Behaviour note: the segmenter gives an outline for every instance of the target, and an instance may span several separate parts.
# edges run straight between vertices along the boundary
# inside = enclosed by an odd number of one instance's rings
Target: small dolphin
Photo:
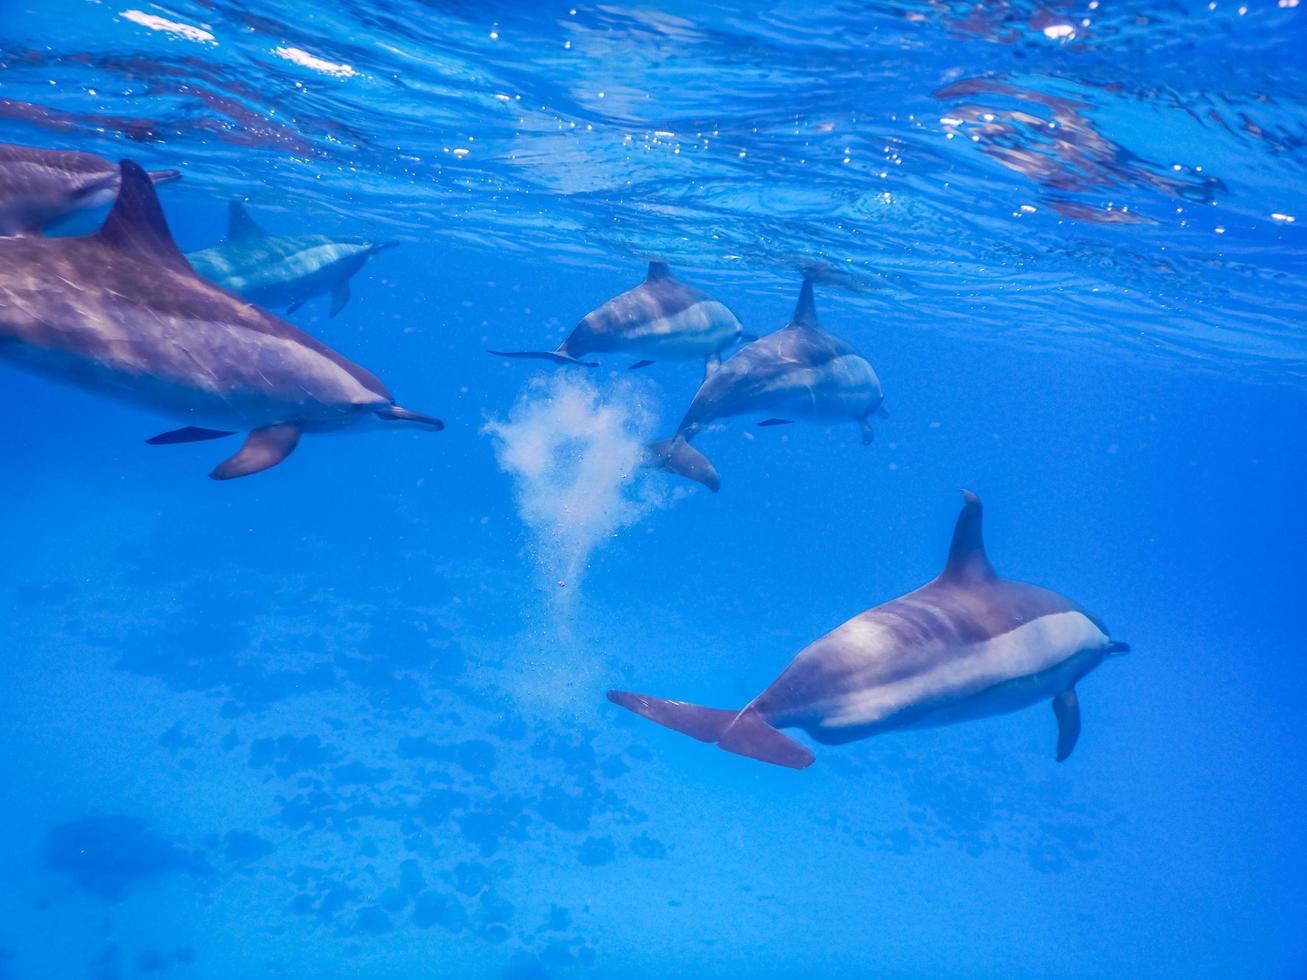
[[[197,277],[173,241],[148,175],[132,161],[122,161],[120,194],[101,230],[85,237],[0,239],[0,358],[51,378],[124,399],[190,423],[147,441],[160,444],[208,440],[251,429],[242,449],[210,474],[223,480],[258,472],[280,463],[294,450],[302,433],[335,430],[369,421],[406,422],[440,430],[442,422],[396,406],[388,390],[371,374],[288,323]]]
[[[937,726],[1014,711],[1050,698],[1059,729],[1055,758],[1061,763],[1071,754],[1081,729],[1075,684],[1110,655],[1128,651],[1128,645],[1109,638],[1105,625],[1071,601],[1042,588],[1000,578],[989,563],[983,546],[981,500],[964,491],[965,504],[957,521],[946,566],[935,580],[907,595],[864,612],[804,649],[772,684],[741,711],[726,711],[620,691],[609,691],[609,700],[653,721],[734,753],[792,768],[806,768],[815,758],[810,750],[777,730],[798,726],[821,744],[841,744],[893,730]]]
[[[792,320],[786,327],[748,343],[705,379],[672,438],[651,444],[646,451],[646,464],[696,480],[716,493],[721,483],[713,464],[689,443],[701,429],[717,419],[761,413],[772,416],[757,424],[764,426],[782,425],[798,419],[817,421],[846,420],[858,422],[865,445],[874,438],[868,419],[874,412],[885,418],[881,385],[871,365],[847,343],[821,329],[816,314],[811,279],[805,278]]]
[[[396,242],[372,243],[358,239],[334,240],[322,235],[270,235],[255,223],[240,202],[229,203],[229,224],[226,238],[218,246],[189,253],[186,257],[197,273],[222,287],[261,305],[293,313],[307,300],[321,293],[331,293],[330,316],[336,316],[350,300],[349,280],[378,252],[396,246]]]
[[[0,143],[0,236],[32,235],[61,218],[111,202],[119,191],[120,169],[109,161],[90,153],[43,149]],[[156,183],[167,183],[181,178],[178,170],[150,172],[149,177]]]
[[[721,352],[743,339],[742,325],[729,309],[700,290],[675,280],[665,262],[650,262],[646,281],[610,300],[586,315],[557,349],[551,352],[516,352],[488,351],[496,356],[543,359],[557,363],[596,367],[598,362],[580,360],[588,354],[627,351],[646,357],[630,367],[644,367],[659,359],[705,358],[705,376],[711,375],[720,364]]]

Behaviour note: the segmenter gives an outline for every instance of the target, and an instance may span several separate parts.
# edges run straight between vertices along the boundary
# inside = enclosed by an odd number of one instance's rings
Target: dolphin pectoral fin
[[[1075,747],[1081,728],[1080,715],[1076,690],[1072,688],[1058,694],[1052,701],[1052,707],[1058,723],[1057,761],[1062,762],[1068,758]]]
[[[795,769],[804,769],[813,763],[814,755],[807,747],[785,735],[770,725],[752,708],[741,712],[718,742],[719,747],[729,752],[777,765]]]
[[[874,440],[874,431],[866,418],[861,418],[859,422],[861,430],[862,445],[866,446],[871,445]]]
[[[303,301],[299,300],[289,305],[287,309],[287,315],[293,314],[303,305]]]
[[[638,370],[652,365],[656,362],[652,360],[644,359],[634,363],[629,366],[628,370]]]
[[[708,458],[691,446],[684,436],[679,435],[673,438],[652,443],[646,446],[642,465],[665,470],[698,482],[715,494],[720,488],[720,478]]]
[[[236,433],[229,431],[208,429],[199,427],[188,426],[162,433],[146,440],[148,445],[169,445],[213,440],[230,436]]]
[[[335,285],[332,291],[331,298],[330,316],[335,317],[348,304],[350,297],[350,287],[347,280],[342,280]]]
[[[247,438],[240,451],[217,467],[210,475],[214,480],[228,480],[253,474],[270,468],[280,463],[292,453],[298,444],[301,434],[300,426],[292,423],[284,423],[253,430]]]
[[[877,407],[876,413],[877,417],[883,420],[888,420],[890,416],[883,404]]]
[[[487,353],[495,356],[520,359],[538,359],[551,361],[557,364],[587,367],[598,367],[600,363],[591,361],[582,361],[569,355],[555,351],[504,351],[488,350]]]
[[[741,332],[738,337],[738,342],[745,344],[751,343],[759,339],[759,335],[747,332]]]
[[[771,427],[789,424],[793,424],[793,420],[777,418],[768,418],[757,423],[757,427]]]
[[[706,356],[705,363],[704,381],[706,380],[716,371],[720,368],[721,364],[720,352],[714,352]]]

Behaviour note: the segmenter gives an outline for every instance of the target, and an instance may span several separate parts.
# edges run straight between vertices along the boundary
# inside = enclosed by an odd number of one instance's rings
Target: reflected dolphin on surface
[[[118,192],[121,177],[118,166],[99,156],[83,152],[45,149],[11,144],[0,144],[0,236],[30,235],[67,216],[112,202]],[[156,184],[171,182],[182,177],[177,169],[150,172],[149,177]]]
[[[396,246],[395,242],[373,243],[357,239],[334,240],[323,235],[271,235],[255,223],[241,203],[233,201],[229,205],[229,224],[226,238],[217,246],[189,253],[186,258],[199,275],[255,303],[294,312],[308,299],[323,293],[331,294],[330,316],[336,316],[350,300],[349,280],[378,252]]]
[[[643,356],[631,368],[643,367],[657,360],[705,359],[705,378],[719,367],[721,352],[745,339],[740,322],[727,307],[700,290],[674,279],[666,262],[650,262],[646,280],[587,314],[558,348],[550,352],[521,352],[488,351],[495,356],[549,360],[561,364],[597,367],[597,362],[581,360],[587,355],[623,351]]]
[[[870,444],[874,436],[868,419],[874,412],[884,417],[882,388],[873,368],[850,344],[820,328],[815,309],[812,280],[805,277],[793,318],[787,326],[744,346],[703,382],[672,438],[647,446],[646,465],[667,470],[697,481],[716,493],[721,482],[711,462],[689,443],[701,430],[715,420],[749,414],[769,414],[760,426],[782,425],[794,421],[854,421],[860,426],[863,444]]]
[[[799,770],[814,762],[813,752],[778,729],[801,728],[822,745],[841,744],[894,730],[933,727],[1015,711],[1049,699],[1058,725],[1056,757],[1060,763],[1070,756],[1081,730],[1076,684],[1108,656],[1129,651],[1129,645],[1110,639],[1106,626],[1073,602],[1049,590],[999,577],[987,559],[982,536],[982,505],[977,496],[964,490],[964,505],[956,524],[946,566],[937,578],[912,593],[864,612],[806,647],[771,685],[740,711],[721,710],[621,691],[610,691],[609,700],[657,723],[734,753]]]
[[[379,379],[297,328],[198,277],[174,242],[148,175],[134,162],[122,161],[119,197],[100,231],[80,238],[0,238],[0,358],[39,374],[152,409],[187,423],[184,427],[148,440],[154,444],[202,441],[250,430],[243,448],[210,474],[221,481],[275,467],[295,449],[303,433],[339,430],[368,422],[404,422],[441,430],[441,421],[399,407]]]

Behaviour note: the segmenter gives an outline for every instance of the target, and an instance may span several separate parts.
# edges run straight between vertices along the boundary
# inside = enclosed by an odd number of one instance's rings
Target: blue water
[[[187,251],[216,243],[235,196],[269,229],[400,240],[358,275],[343,314],[311,301],[291,319],[379,375],[404,405],[443,417],[446,431],[312,438],[274,471],[221,485],[205,479],[227,444],[151,448],[158,418],[4,368],[0,594],[4,689],[0,725],[0,977],[1307,977],[1307,652],[1303,640],[1307,370],[1307,8],[1285,0],[1207,3],[551,4],[7,0],[0,7],[0,141],[88,151],[185,173],[162,193],[174,234]],[[1085,731],[1071,759],[1054,762],[1055,720],[1044,705],[989,720],[817,749],[817,764],[799,773],[723,753],[623,712],[603,698],[612,686],[735,708],[761,691],[802,647],[858,612],[917,587],[941,568],[962,485],[985,497],[989,552],[999,571],[1073,596],[1133,646],[1079,684]],[[821,320],[876,365],[890,414],[866,449],[852,426],[725,427],[698,440],[723,475],[721,493],[610,462],[674,426],[700,379],[690,361],[630,373],[617,357],[586,373],[488,357],[484,348],[552,348],[588,309],[639,281],[651,255],[729,304],[754,333],[785,324],[803,268],[818,269]]]

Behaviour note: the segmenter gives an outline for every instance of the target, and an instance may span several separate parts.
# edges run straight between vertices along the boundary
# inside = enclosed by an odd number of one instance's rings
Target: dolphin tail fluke
[[[397,406],[391,406],[376,412],[377,416],[383,420],[413,423],[437,431],[444,430],[444,424],[440,419],[416,412]]]
[[[771,726],[751,707],[739,712],[712,708],[622,691],[610,691],[607,696],[610,701],[654,722],[707,743],[716,743],[726,751],[774,764],[796,769],[806,768],[815,760],[811,751]]]
[[[214,480],[227,480],[254,474],[270,468],[280,463],[292,453],[298,444],[301,434],[300,426],[289,423],[284,423],[256,429],[251,432],[239,452],[219,465],[210,475]]]
[[[583,361],[564,353],[556,351],[502,351],[488,350],[487,353],[495,356],[522,359],[538,359],[551,361],[555,364],[588,367],[599,367],[599,362]]]
[[[746,708],[736,718],[718,742],[719,747],[726,751],[773,764],[802,770],[814,762],[814,755],[807,747],[785,735],[769,724],[753,708]]]
[[[183,175],[180,171],[173,169],[167,169],[167,170],[151,171],[147,173],[154,185],[169,183],[179,180]]]
[[[705,707],[682,702],[652,697],[634,693],[614,690],[607,693],[608,700],[656,723],[708,743],[717,742],[726,732],[739,712]]]
[[[692,446],[684,436],[679,435],[672,438],[652,443],[645,447],[644,465],[665,470],[698,482],[716,494],[720,488],[720,478],[709,459]]]

